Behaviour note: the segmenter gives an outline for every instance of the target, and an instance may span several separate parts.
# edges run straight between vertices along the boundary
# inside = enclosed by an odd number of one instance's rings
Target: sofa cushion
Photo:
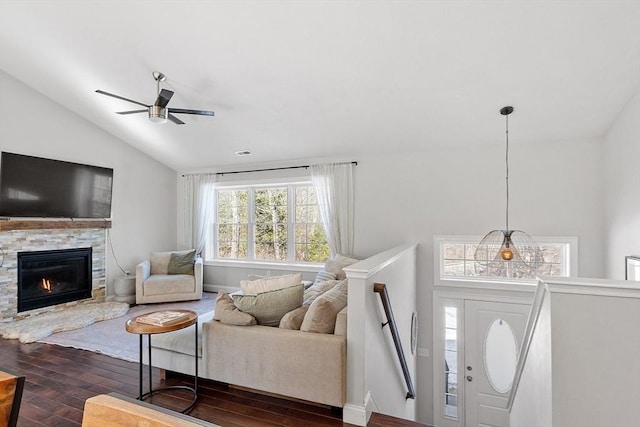
[[[301,273],[297,273],[293,274],[290,274],[278,276],[267,277],[263,277],[253,280],[242,280],[240,283],[244,295],[256,295],[260,293],[275,290],[291,287],[302,283],[302,277]]]
[[[256,325],[257,323],[256,319],[251,315],[241,311],[234,305],[233,300],[228,294],[223,291],[219,291],[216,299],[214,319],[226,324],[241,326],[245,326]]]
[[[347,326],[348,310],[348,306],[344,308],[337,314],[334,332],[334,335],[341,336],[347,336]]]
[[[195,292],[195,280],[193,275],[177,275],[157,274],[149,276],[149,278],[143,282],[143,293],[145,296],[158,295]]]
[[[328,280],[335,280],[337,276],[333,273],[329,272],[324,269],[321,269],[317,274],[314,281],[314,284],[317,283]]]
[[[278,326],[282,317],[288,312],[302,305],[304,286],[300,283],[296,285],[286,288],[264,292],[254,295],[233,295],[234,304],[242,311],[250,314],[254,316],[260,325],[273,326]]]
[[[170,254],[170,258],[168,264],[168,270],[167,274],[171,275],[176,274],[188,274],[193,275],[194,273],[195,249],[184,254],[174,252]]]
[[[338,254],[336,254],[332,259],[325,262],[324,270],[335,274],[337,279],[340,280],[346,278],[346,273],[342,270],[346,267],[359,262],[359,260],[351,258]]]
[[[306,314],[310,306],[306,304],[285,314],[282,318],[279,324],[279,328],[295,330],[299,330]]]
[[[334,280],[326,280],[321,282],[312,284],[312,285],[305,289],[303,296],[303,305],[285,314],[281,320],[279,327],[285,329],[300,330],[304,317],[313,301],[321,295],[332,288],[341,281]]]
[[[186,354],[193,357],[194,353],[194,346],[195,342],[194,337],[194,331],[192,327],[191,327],[171,332],[153,335],[151,340],[153,348],[159,348],[179,353]],[[209,321],[213,318],[215,312],[211,311],[198,316],[197,325],[200,337],[202,337],[202,323]],[[198,339],[198,357],[202,357],[202,345],[203,339]]]
[[[333,288],[319,296],[311,305],[305,316],[300,331],[333,334],[334,332],[337,314],[347,305],[347,281],[344,280],[334,286]]]
[[[303,300],[303,305],[308,305],[312,304],[314,300],[325,292],[329,290],[341,281],[335,280],[326,280],[313,284],[312,286],[305,290]]]
[[[151,266],[150,270],[150,274],[168,274],[168,266],[172,253],[181,254],[186,254],[194,249],[188,249],[190,250],[176,251],[156,252],[152,252],[149,259]]]

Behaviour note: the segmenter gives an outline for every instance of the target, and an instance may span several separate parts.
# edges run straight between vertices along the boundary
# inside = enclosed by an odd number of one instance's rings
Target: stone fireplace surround
[[[16,320],[40,313],[64,309],[68,306],[86,302],[104,301],[106,296],[106,229],[111,227],[111,221],[98,220],[0,220],[0,262],[0,321]],[[18,313],[17,308],[17,253],[23,251],[35,251],[78,248],[91,247],[93,252],[92,257],[92,295],[91,299],[66,303]]]

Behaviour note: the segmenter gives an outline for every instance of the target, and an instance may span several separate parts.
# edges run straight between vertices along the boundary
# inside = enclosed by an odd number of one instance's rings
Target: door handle
[[[472,378],[473,380],[472,376],[468,375],[467,377],[466,375],[466,379],[468,382],[472,382]]]

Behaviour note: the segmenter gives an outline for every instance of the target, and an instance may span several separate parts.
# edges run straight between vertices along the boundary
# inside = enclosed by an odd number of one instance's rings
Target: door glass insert
[[[517,358],[517,343],[512,329],[508,323],[502,319],[496,319],[489,328],[486,336],[484,350],[484,358],[486,374],[490,384],[499,393],[505,393],[509,391],[511,387],[516,368]]]
[[[444,374],[445,382],[444,411],[445,417],[458,419],[458,373],[457,368],[458,364],[457,315],[457,307],[445,307],[445,376]]]

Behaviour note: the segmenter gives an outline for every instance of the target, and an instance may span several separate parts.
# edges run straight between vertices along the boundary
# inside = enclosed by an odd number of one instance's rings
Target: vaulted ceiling
[[[0,68],[70,110],[176,170],[183,171],[318,158],[339,157],[446,146],[462,147],[503,143],[504,121],[498,110],[506,104],[516,108],[509,121],[513,143],[599,137],[604,135],[633,94],[640,89],[640,1],[388,1],[101,1],[24,1],[4,0],[0,2]],[[114,112],[140,108],[133,104],[94,93],[97,88],[148,104],[156,100],[154,69],[167,75],[163,87],[176,92],[169,107],[215,110],[215,117],[180,115],[185,125],[151,123],[144,114],[121,116]],[[236,157],[237,150],[250,150],[252,156]]]

